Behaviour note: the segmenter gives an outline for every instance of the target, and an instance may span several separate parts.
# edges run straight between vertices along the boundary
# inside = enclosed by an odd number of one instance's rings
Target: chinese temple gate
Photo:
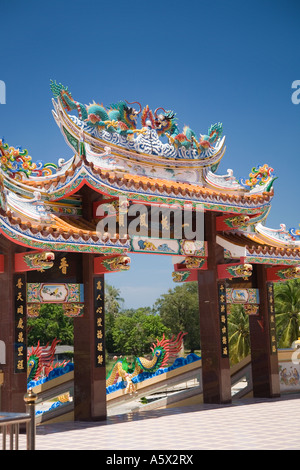
[[[104,277],[106,273],[126,271],[130,268],[130,253],[144,253],[169,256],[173,263],[173,282],[198,281],[203,385],[204,403],[230,403],[231,395],[227,317],[233,304],[242,303],[249,316],[250,327],[253,391],[254,397],[275,397],[279,395],[279,384],[274,307],[273,283],[299,277],[300,255],[299,231],[282,227],[278,230],[268,229],[265,225],[273,197],[273,169],[266,165],[253,169],[246,180],[236,178],[230,169],[226,175],[217,175],[218,165],[226,152],[221,123],[213,124],[199,139],[190,128],[178,129],[175,113],[158,107],[154,112],[138,103],[119,102],[106,108],[94,103],[87,106],[75,101],[65,86],[52,82],[54,118],[74,155],[69,161],[59,160],[57,165],[33,161],[26,151],[0,141],[1,164],[0,181],[0,296],[0,339],[6,346],[6,363],[1,365],[5,378],[2,388],[2,408],[7,411],[23,411],[23,397],[27,387],[27,356],[26,321],[28,316],[37,316],[41,303],[61,302],[66,315],[74,317],[74,411],[76,420],[100,420],[106,418],[105,330],[104,317]]]

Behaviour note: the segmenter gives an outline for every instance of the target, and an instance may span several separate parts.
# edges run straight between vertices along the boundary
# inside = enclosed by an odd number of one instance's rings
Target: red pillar
[[[0,273],[0,340],[4,341],[6,348],[6,364],[0,366],[4,374],[4,382],[1,388],[1,397],[0,410],[7,412],[25,412],[25,404],[23,398],[27,391],[27,368],[26,345],[26,297],[23,305],[25,309],[17,315],[21,322],[17,321],[17,316],[16,311],[17,305],[16,300],[16,293],[22,291],[16,287],[17,281],[14,271],[14,254],[19,247],[1,235],[0,238],[0,246],[1,252],[4,256],[4,273]],[[22,275],[23,287],[22,297],[26,296],[26,290],[24,290],[24,281],[26,285],[26,275]],[[18,336],[20,332],[25,340],[21,344],[17,342],[22,340]],[[18,305],[20,306],[19,300]]]
[[[223,355],[223,345],[222,328],[227,326],[221,325],[219,286],[217,278],[217,265],[223,260],[223,249],[216,244],[216,218],[215,214],[208,211],[205,215],[205,239],[207,242],[208,255],[207,270],[198,272],[198,285],[199,299],[200,321],[200,336],[202,363],[203,397],[205,403],[231,403],[231,387],[229,355]]]
[[[273,300],[273,292],[272,283],[267,283],[266,267],[263,265],[254,265],[253,280],[255,287],[259,289],[260,301],[259,316],[252,315],[249,317],[252,369],[253,391],[253,396],[259,398],[270,398],[280,396],[279,368],[278,367],[278,355],[276,345],[275,316]]]
[[[84,420],[89,421],[106,419],[106,379],[105,358],[104,329],[104,275],[95,277],[93,274],[93,262],[94,256],[90,254],[83,254],[83,273],[84,295],[84,314],[82,317],[74,318],[74,412],[75,420],[80,421]],[[101,289],[97,290],[97,283],[101,282]]]
[[[104,313],[104,275],[94,275],[94,254],[82,253],[82,281],[84,285],[84,315],[74,319],[74,416],[76,421],[82,421],[105,420],[107,415],[106,402],[106,379],[105,356],[105,336]],[[83,216],[87,221],[92,220],[93,216],[93,202],[101,197],[85,185],[81,191],[83,199],[82,203],[83,207]],[[101,289],[97,289],[101,285]]]

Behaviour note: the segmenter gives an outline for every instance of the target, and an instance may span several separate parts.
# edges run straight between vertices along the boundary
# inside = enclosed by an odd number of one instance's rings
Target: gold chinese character
[[[97,327],[99,327],[103,326],[102,323],[102,318],[97,318]]]
[[[17,369],[20,370],[24,370],[24,365],[23,360],[19,360],[17,364]]]
[[[222,295],[220,295],[220,300],[222,303],[225,302],[225,297],[222,293]]]
[[[61,269],[61,270],[63,274],[67,274],[67,269],[69,266],[67,262],[66,257],[63,257],[60,264],[59,269]]]
[[[221,322],[224,323],[226,322],[226,316],[225,315],[221,315]]]
[[[23,343],[24,341],[24,337],[23,332],[19,332],[18,337],[18,338],[17,342],[19,343]]]
[[[228,349],[229,348],[225,347],[223,349],[223,354],[226,355],[228,354]]]
[[[17,308],[17,314],[19,314],[23,315],[24,313],[24,307],[25,306],[21,305]]]
[[[227,344],[227,340],[226,336],[223,336],[222,339],[222,343],[223,345]]]
[[[101,352],[103,351],[103,347],[102,343],[98,343],[97,346],[97,350]]]
[[[17,328],[22,329],[24,329],[24,322],[22,318],[20,318],[18,324],[17,323]]]
[[[96,334],[97,338],[98,339],[102,339],[103,338],[103,334],[101,330],[97,330],[97,336]]]
[[[22,288],[23,284],[21,278],[19,278],[17,282],[16,287],[21,288]]]
[[[102,301],[102,298],[100,294],[99,293],[96,299],[98,301]]]
[[[220,310],[223,314],[225,311],[225,305],[221,305],[220,308]]]
[[[224,285],[222,283],[220,286],[220,290],[223,291],[224,289]]]
[[[98,281],[96,285],[97,290],[101,290],[102,289],[102,285],[101,281]]]
[[[227,330],[228,329],[224,326],[221,331],[222,331],[222,334],[226,334]]]
[[[18,347],[18,356],[23,356],[24,351],[24,347],[23,346],[19,346],[21,347]]]
[[[22,294],[21,292],[18,292],[17,301],[23,301]]]
[[[276,347],[274,344],[272,347],[272,352],[276,352]]]
[[[103,362],[103,355],[99,355],[98,354],[97,359],[98,364],[102,364]]]
[[[102,307],[98,307],[96,310],[97,315],[98,314],[101,314],[103,309]]]

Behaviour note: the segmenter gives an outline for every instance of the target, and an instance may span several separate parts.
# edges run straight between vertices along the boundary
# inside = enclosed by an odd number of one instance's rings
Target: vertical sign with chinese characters
[[[104,332],[104,277],[98,277],[94,279],[94,296],[95,318],[95,367],[105,367],[105,355]]]
[[[275,316],[274,297],[274,288],[273,283],[269,282],[268,284],[267,282],[268,303],[269,322],[270,334],[271,350],[271,354],[276,354],[277,352],[276,330]]]
[[[15,357],[14,361],[15,373],[23,373],[27,371],[27,351],[26,328],[26,274],[19,274],[14,276],[15,309]]]
[[[226,287],[225,283],[220,283],[218,286],[218,299],[219,309],[220,327],[221,349],[221,356],[224,358],[228,358],[229,356],[228,335],[227,318],[226,292]]]

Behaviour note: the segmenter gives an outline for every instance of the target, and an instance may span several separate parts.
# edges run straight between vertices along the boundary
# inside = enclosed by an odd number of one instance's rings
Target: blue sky
[[[275,195],[267,225],[277,229],[281,223],[299,228],[300,106],[292,103],[292,82],[300,79],[300,3],[296,0],[255,0],[247,2],[237,0],[193,1],[144,1],[60,0],[42,1],[1,0],[1,18],[0,79],[6,83],[6,105],[0,105],[0,133],[10,145],[26,147],[33,159],[52,162],[72,156],[51,115],[52,104],[49,83],[51,78],[68,86],[74,98],[83,103],[98,101],[107,105],[120,99],[139,101],[153,109],[162,106],[177,113],[179,127],[189,124],[198,135],[206,132],[211,123],[222,122],[227,145],[227,151],[217,173],[221,174],[232,168],[236,177],[247,177],[253,166],[266,163],[273,167],[276,176]],[[150,306],[159,295],[174,287],[171,276],[172,265],[169,257],[135,255],[130,272],[107,276],[108,282],[120,288],[126,307]]]

